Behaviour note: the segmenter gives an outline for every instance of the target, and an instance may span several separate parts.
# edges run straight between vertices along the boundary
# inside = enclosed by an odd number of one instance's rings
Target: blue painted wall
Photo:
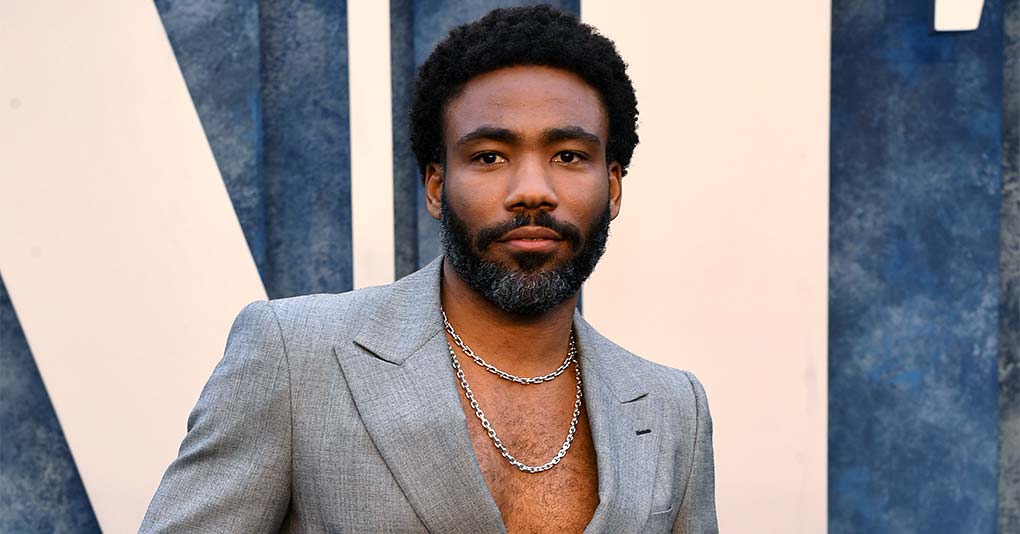
[[[346,2],[333,0],[295,1],[266,0],[260,2],[261,70],[264,193],[265,197],[267,255],[265,280],[267,291],[272,298],[308,293],[349,291],[353,287],[351,233]]]
[[[273,298],[319,292],[340,292],[352,289],[346,3],[323,0],[298,2],[272,1],[207,2],[199,0],[156,0],[156,4],[268,294]]]
[[[998,533],[1020,533],[1020,0],[1004,0],[1004,54],[1003,163],[1001,213],[1000,290],[999,435],[999,451],[998,486],[999,508]]]
[[[978,32],[933,33],[932,1],[834,0],[832,17],[829,384],[829,531],[833,533],[903,532],[991,534],[996,528],[997,391],[1002,83],[1002,2],[986,0]]]

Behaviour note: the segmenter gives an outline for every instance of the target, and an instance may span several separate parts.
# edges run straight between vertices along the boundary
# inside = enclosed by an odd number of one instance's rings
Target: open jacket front
[[[188,431],[177,458],[168,469],[142,523],[140,532],[295,532],[506,533],[499,510],[487,488],[473,450],[450,361],[440,313],[440,258],[421,270],[392,284],[335,295],[315,295],[250,304],[240,313],[231,330],[225,352],[188,420]],[[574,320],[587,414],[597,455],[599,504],[585,533],[716,532],[711,423],[703,387],[692,375],[641,359],[605,339],[576,313]]]

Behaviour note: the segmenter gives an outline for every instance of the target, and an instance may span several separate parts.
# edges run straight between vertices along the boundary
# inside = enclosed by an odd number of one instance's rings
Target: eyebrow
[[[601,145],[601,139],[597,135],[577,126],[565,126],[567,127],[551,128],[542,133],[542,142],[549,143],[574,140],[597,145]]]
[[[541,141],[547,144],[556,142],[574,140],[597,145],[601,145],[601,137],[577,126],[552,127],[544,131],[541,136]],[[481,126],[465,134],[455,144],[459,146],[481,140],[489,140],[507,143],[518,142],[522,136],[510,129],[492,126]]]
[[[491,126],[481,126],[469,132],[461,137],[456,143],[458,146],[481,140],[489,140],[512,143],[520,139],[516,133],[509,129]]]

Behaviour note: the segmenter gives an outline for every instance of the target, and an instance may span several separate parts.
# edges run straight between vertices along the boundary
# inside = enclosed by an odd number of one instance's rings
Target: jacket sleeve
[[[237,317],[229,335],[224,356],[214,370],[188,419],[187,432],[177,457],[168,468],[143,520],[140,533],[276,532],[287,513],[291,488],[291,405],[288,361],[281,330],[270,302],[260,301],[248,305]]]
[[[696,427],[692,465],[682,502],[673,526],[673,534],[718,534],[718,529],[715,502],[714,471],[714,460],[712,440],[712,421],[708,406],[707,399],[703,386],[693,374],[684,372],[693,390],[696,403]]]

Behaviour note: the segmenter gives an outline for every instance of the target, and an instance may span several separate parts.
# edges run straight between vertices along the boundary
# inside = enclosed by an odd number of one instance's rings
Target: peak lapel
[[[441,260],[437,260],[421,271],[391,286],[392,295],[387,303],[370,310],[354,344],[335,347],[335,352],[361,417],[374,443],[414,509],[428,530],[433,532],[470,533],[506,532],[500,513],[486,486],[470,441],[449,358],[439,310],[439,281]]]
[[[585,534],[639,532],[651,511],[652,494],[661,435],[660,420],[661,410],[630,362],[634,357],[596,332],[579,314],[575,314],[574,324],[577,337],[588,414],[597,456],[600,503],[591,522],[586,530]]]

